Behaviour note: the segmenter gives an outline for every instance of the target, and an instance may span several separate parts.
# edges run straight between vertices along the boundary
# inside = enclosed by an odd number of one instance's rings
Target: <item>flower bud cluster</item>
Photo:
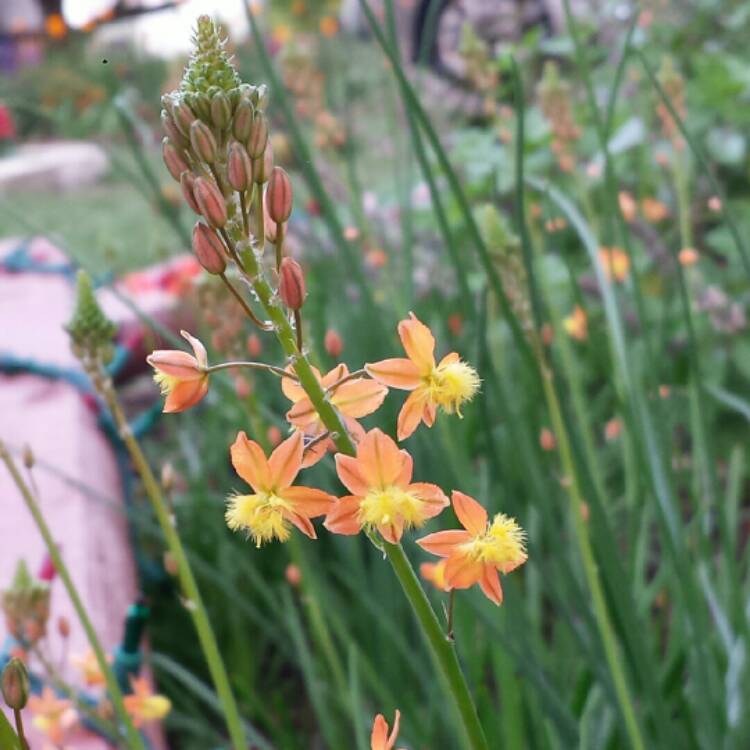
[[[548,122],[552,132],[552,141],[551,148],[557,159],[560,169],[565,172],[571,172],[575,166],[575,157],[573,151],[574,144],[581,137],[581,131],[574,119],[570,84],[561,78],[558,66],[553,62],[549,62],[545,65],[544,73],[537,90],[540,106],[544,115]]]
[[[71,339],[73,351],[79,359],[96,360],[104,364],[108,363],[113,355],[112,340],[116,332],[116,325],[107,318],[101,309],[94,293],[91,280],[87,273],[79,270],[77,278],[77,289],[76,304],[73,317],[66,327]]]
[[[50,589],[47,583],[33,578],[24,562],[20,560],[11,586],[0,594],[0,604],[6,619],[6,625],[9,633],[25,646],[32,646],[45,636],[50,612]]]

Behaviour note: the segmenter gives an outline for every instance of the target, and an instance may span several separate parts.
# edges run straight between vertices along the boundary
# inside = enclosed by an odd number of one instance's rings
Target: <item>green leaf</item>
[[[21,750],[20,740],[3,712],[0,710],[0,746],[5,750]]]

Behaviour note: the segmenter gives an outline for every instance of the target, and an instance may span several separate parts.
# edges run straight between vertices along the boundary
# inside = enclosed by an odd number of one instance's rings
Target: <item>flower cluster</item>
[[[243,532],[259,547],[274,540],[287,541],[295,527],[313,540],[317,535],[311,519],[324,517],[324,527],[335,534],[354,535],[364,531],[377,545],[399,545],[405,532],[422,527],[451,504],[437,484],[413,481],[413,457],[380,429],[365,430],[359,420],[378,411],[390,389],[408,391],[396,424],[398,442],[410,438],[421,424],[431,428],[440,414],[462,416],[462,407],[473,399],[481,386],[477,372],[454,351],[436,359],[436,341],[430,328],[412,313],[397,326],[405,356],[371,362],[352,372],[342,362],[324,375],[310,364],[304,347],[302,310],[307,292],[301,264],[286,254],[287,225],[292,211],[292,187],[288,174],[271,164],[268,124],[263,112],[266,90],[240,83],[211,20],[203,16],[198,22],[197,47],[180,90],[164,97],[164,158],[168,169],[182,184],[185,200],[205,220],[195,225],[193,249],[203,268],[223,282],[247,316],[262,332],[274,332],[288,360],[281,367],[257,362],[226,362],[209,367],[204,345],[183,331],[194,352],[160,350],[147,358],[166,397],[164,411],[183,411],[205,398],[214,371],[240,367],[271,372],[281,380],[281,392],[292,403],[286,415],[291,434],[268,455],[261,444],[240,431],[230,451],[233,466],[252,491],[229,496],[224,517],[230,529]],[[441,574],[441,589],[461,589],[478,584],[490,599],[499,604],[503,598],[498,573],[508,573],[526,560],[523,531],[512,519],[500,514],[491,521],[478,503],[460,492],[453,492],[453,506],[465,529],[429,535],[419,542],[428,551],[447,558]],[[339,498],[322,490],[294,484],[299,473],[333,451],[338,478],[349,493]],[[253,293],[247,301],[228,277],[237,273]],[[275,245],[274,269],[269,272],[265,241]],[[250,307],[259,304],[268,320],[262,320]],[[259,355],[263,348],[259,343],[251,348]]]

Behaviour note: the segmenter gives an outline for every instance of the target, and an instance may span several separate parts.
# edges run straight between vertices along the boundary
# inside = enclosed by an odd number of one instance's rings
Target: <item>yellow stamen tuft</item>
[[[489,525],[484,534],[465,544],[464,549],[467,554],[474,559],[494,565],[501,570],[507,568],[512,569],[527,559],[527,555],[525,545],[526,533],[518,524],[515,519],[504,514],[497,514]]]
[[[245,529],[258,547],[267,542],[276,538],[283,542],[288,541],[291,531],[290,523],[285,516],[285,511],[292,511],[292,506],[288,501],[272,493],[262,493],[253,495],[239,495],[231,497],[225,515],[227,524],[231,530]]]
[[[371,529],[383,525],[387,525],[399,520],[403,522],[404,529],[421,526],[425,522],[424,501],[415,495],[400,487],[389,486],[383,489],[372,490],[363,499],[359,508],[359,520],[362,525]]]
[[[160,388],[162,395],[167,395],[172,391],[179,381],[179,379],[174,376],[172,376],[157,370],[154,374],[154,380]]]
[[[461,416],[460,408],[465,403],[471,400],[478,390],[481,382],[475,370],[465,362],[458,361],[442,364],[434,368],[427,377],[426,382],[430,401],[441,407],[448,413],[456,413]]]

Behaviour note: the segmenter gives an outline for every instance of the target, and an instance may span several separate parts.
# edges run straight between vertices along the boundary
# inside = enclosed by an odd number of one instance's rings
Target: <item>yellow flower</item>
[[[461,416],[460,409],[463,404],[471,400],[479,389],[480,380],[475,370],[454,352],[447,355],[437,364],[434,356],[435,340],[429,328],[410,313],[410,318],[400,322],[398,326],[399,335],[408,358],[393,358],[366,365],[365,369],[375,380],[387,386],[411,391],[399,414],[397,431],[399,441],[409,437],[422,421],[430,428],[434,423],[438,406],[448,413],[456,413]]]
[[[92,649],[88,649],[84,654],[78,655],[73,654],[70,658],[71,664],[80,672],[86,686],[91,687],[105,686],[106,680],[100,668],[97,658]]]
[[[292,436],[280,444],[267,459],[261,447],[240,431],[231,449],[231,458],[236,472],[254,489],[254,494],[232,496],[224,518],[231,530],[245,529],[258,547],[269,540],[278,539],[283,542],[289,539],[292,524],[312,539],[317,537],[310,519],[328,513],[334,502],[334,498],[321,490],[305,487],[291,486],[301,468],[303,456],[303,435],[296,430]]]
[[[335,407],[354,442],[361,440],[364,435],[364,430],[357,420],[374,412],[380,407],[388,391],[386,387],[365,377],[359,377],[347,380],[339,386],[335,384],[349,377],[350,372],[344,363],[338,365],[323,376],[316,368],[312,368],[314,374],[323,389],[327,390],[330,403]],[[327,430],[320,418],[316,409],[299,383],[289,378],[283,378],[281,385],[283,394],[294,403],[285,418],[308,438],[313,438],[323,435]],[[326,452],[335,448],[333,441],[329,438],[319,441],[305,451],[302,468],[312,466],[324,456]]]
[[[630,268],[630,259],[626,252],[619,248],[615,247],[602,247],[599,251],[599,261],[602,266],[605,277],[609,281],[622,282],[628,277]]]
[[[165,696],[154,694],[147,678],[131,678],[132,693],[123,697],[125,709],[136,727],[140,727],[146,722],[162,720],[171,710],[171,702]]]
[[[166,398],[163,409],[165,413],[179,412],[190,408],[202,400],[208,391],[207,354],[205,347],[199,340],[185,331],[181,331],[182,336],[189,342],[193,350],[192,355],[180,350],[156,350],[147,357],[147,361],[155,370],[154,378]]]
[[[73,709],[71,701],[58,698],[50,687],[45,687],[40,696],[32,695],[29,699],[27,706],[33,717],[33,724],[38,729],[55,745],[59,745],[63,743],[66,732],[77,723],[77,712]]]
[[[464,529],[442,531],[431,534],[417,541],[419,545],[429,552],[447,559],[444,574],[447,587],[459,589],[468,588],[478,583],[486,596],[499,606],[504,598],[497,571],[507,574],[525,562],[527,558],[525,546],[525,533],[513,518],[498,513],[490,522],[486,511],[474,498],[454,490],[452,497],[454,510]]]
[[[573,338],[579,341],[586,340],[588,331],[587,324],[587,316],[584,310],[577,304],[572,313],[563,319],[563,326],[566,332]]]
[[[400,450],[394,441],[378,429],[372,429],[358,445],[356,458],[340,454],[336,454],[336,468],[340,480],[353,495],[344,497],[334,504],[328,514],[324,525],[331,532],[347,535],[357,534],[361,529],[376,530],[390,543],[397,544],[405,530],[423,525],[427,519],[435,517],[448,505],[448,500],[440,488],[433,484],[412,482],[413,458],[404,450]]]

